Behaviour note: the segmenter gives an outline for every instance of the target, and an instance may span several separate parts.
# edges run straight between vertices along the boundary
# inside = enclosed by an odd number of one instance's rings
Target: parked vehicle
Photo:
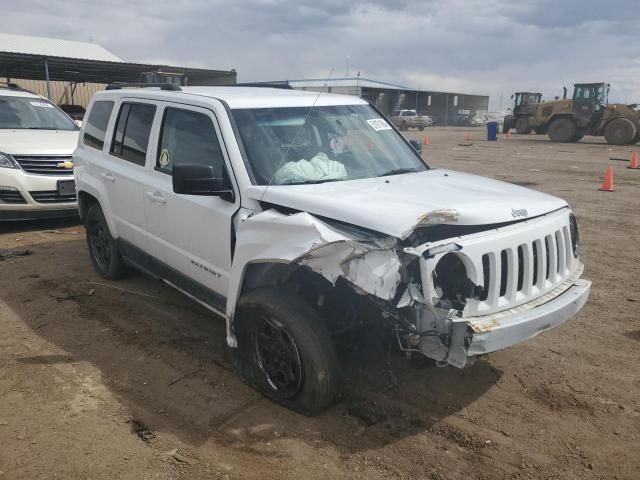
[[[577,222],[567,203],[557,197],[496,180],[430,167],[395,128],[372,106],[357,97],[277,89],[237,87],[174,87],[170,90],[122,88],[94,94],[74,157],[80,216],[85,222],[90,258],[97,273],[108,279],[121,278],[130,265],[166,282],[226,319],[228,345],[239,349],[242,379],[275,401],[305,414],[316,414],[339,398],[341,387],[340,347],[377,327],[390,331],[409,360],[421,359],[462,368],[481,355],[512,346],[559,325],[579,311],[587,299],[591,283],[582,279]]]
[[[76,195],[73,174],[72,154],[77,144],[79,128],[72,119],[45,98],[11,84],[0,86],[0,220],[20,220],[47,217],[60,217],[77,215]]]
[[[530,118],[535,113],[537,106],[541,101],[542,94],[538,92],[516,92],[511,98],[515,101],[511,110],[511,114],[504,117],[503,130],[506,133],[515,127],[517,134],[529,134],[532,129]]]
[[[534,104],[525,111],[514,116],[516,129],[520,133],[527,133],[532,129],[539,134],[547,134],[552,142],[576,142],[582,139],[585,135],[604,136],[607,143],[615,145],[635,144],[640,141],[640,113],[636,104],[608,104],[609,84],[601,83],[583,83],[574,85],[573,99],[566,99],[566,87],[563,99]]]
[[[434,125],[431,117],[427,115],[420,115],[414,110],[396,110],[390,118],[390,121],[401,130],[407,130],[410,128],[416,128],[422,132],[426,127]]]
[[[76,122],[82,122],[83,118],[86,111],[84,107],[80,105],[70,104],[60,104],[59,107],[62,110],[68,115]]]
[[[488,121],[487,116],[483,115],[476,115],[472,117],[471,116],[469,123],[471,127],[478,127],[486,125],[487,121]]]

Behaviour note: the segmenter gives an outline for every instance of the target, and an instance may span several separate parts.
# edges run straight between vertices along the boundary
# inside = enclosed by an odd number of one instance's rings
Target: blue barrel
[[[497,141],[498,122],[491,121],[493,122],[487,122],[487,140],[490,141]]]

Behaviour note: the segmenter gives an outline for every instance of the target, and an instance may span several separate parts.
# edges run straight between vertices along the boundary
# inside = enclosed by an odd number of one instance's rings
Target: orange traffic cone
[[[472,140],[472,136],[471,131],[467,131],[465,138],[465,140],[469,141]]]
[[[423,139],[423,145],[429,145],[429,139],[428,135],[425,135]]]
[[[631,159],[629,164],[627,168],[632,169],[640,169],[640,167],[638,161],[638,155],[636,151],[633,151],[631,155]]]
[[[606,171],[605,174],[603,183],[599,190],[602,191],[612,192],[614,191],[613,182],[613,170],[611,166],[609,166]]]

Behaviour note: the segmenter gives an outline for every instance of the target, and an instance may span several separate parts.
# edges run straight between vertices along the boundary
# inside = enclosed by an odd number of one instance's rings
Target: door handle
[[[146,195],[150,200],[160,204],[166,204],[166,199],[158,192],[146,192]]]
[[[104,172],[101,174],[104,179],[112,183],[115,182],[115,178],[112,174],[105,172]]]

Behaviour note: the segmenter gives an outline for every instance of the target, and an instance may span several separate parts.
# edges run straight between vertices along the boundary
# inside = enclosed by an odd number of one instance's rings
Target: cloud
[[[612,99],[633,100],[640,96],[640,83],[638,79],[637,26],[639,14],[635,0],[614,0],[607,3],[594,0],[544,0],[533,2],[510,0],[435,0],[431,1],[339,0],[213,0],[162,0],[134,2],[119,0],[86,2],[75,0],[54,3],[42,0],[22,0],[3,13],[3,29],[11,32],[97,42],[125,60],[218,68],[237,68],[239,81],[270,80],[327,76],[333,67],[333,77],[345,76],[348,55],[352,74],[358,70],[365,77],[403,84],[416,88],[483,93],[492,95],[492,108],[497,108],[501,92],[507,99],[514,90],[542,91],[547,97],[559,94],[562,86],[581,81],[611,81]]]

